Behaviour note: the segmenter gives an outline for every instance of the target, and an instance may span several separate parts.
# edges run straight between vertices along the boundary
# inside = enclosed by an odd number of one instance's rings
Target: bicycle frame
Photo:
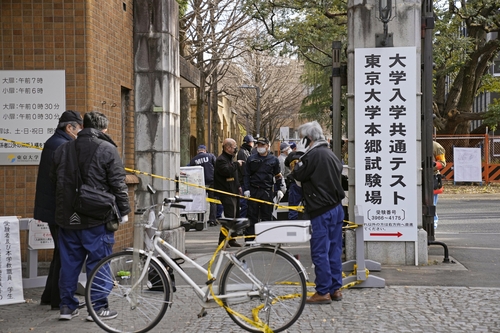
[[[205,304],[215,299],[210,292],[210,288],[206,287],[201,288],[198,284],[194,282],[192,278],[176,264],[174,260],[165,252],[159,244],[161,244],[184,260],[191,264],[200,272],[206,276],[208,276],[208,270],[203,267],[168,243],[160,237],[160,231],[155,231],[155,234],[153,238],[153,244],[154,250],[146,251],[142,251],[147,257],[145,268],[141,274],[140,281],[146,273],[150,260],[153,260],[155,251],[167,262],[169,266],[185,280],[194,290],[199,299]],[[217,281],[217,277],[222,265],[223,259],[226,258],[233,263],[254,283],[261,286],[262,282],[257,279],[249,272],[245,271],[242,267],[240,262],[235,258],[234,254],[223,249],[216,255],[218,256],[214,271],[211,273],[213,277],[213,281]],[[212,286],[218,299],[247,296],[255,296],[259,294],[259,290],[253,293],[243,292],[233,292],[223,295],[218,295],[218,286]],[[276,250],[280,248],[280,245],[276,245]],[[214,303],[214,307],[218,307],[220,306]],[[130,288],[135,288],[135,285]]]

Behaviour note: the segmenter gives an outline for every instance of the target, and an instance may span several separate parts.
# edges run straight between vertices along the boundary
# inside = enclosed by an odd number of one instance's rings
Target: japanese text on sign
[[[15,217],[0,217],[0,305],[5,304],[24,303],[22,284],[22,268],[20,247],[19,228],[19,220]]]
[[[363,205],[365,214],[364,235],[366,241],[415,241],[417,237],[417,172],[418,168],[416,143],[417,123],[420,112],[416,98],[417,67],[416,48],[412,47],[394,48],[355,49],[355,112],[356,166],[355,170],[356,186],[356,204]]]
[[[55,131],[60,116],[65,110],[65,70],[41,70],[21,71],[0,71],[0,117],[1,121],[0,130],[0,137],[14,141],[26,143],[42,148],[45,142]],[[10,142],[1,141],[0,146],[0,165],[29,165],[38,164],[41,150],[26,147]]]

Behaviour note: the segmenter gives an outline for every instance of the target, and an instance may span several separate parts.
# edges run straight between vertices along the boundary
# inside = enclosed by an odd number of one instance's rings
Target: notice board
[[[472,148],[454,147],[454,182],[481,182],[482,180],[481,151],[481,148]]]
[[[0,305],[20,303],[24,303],[22,279],[22,267],[20,245],[20,230],[18,218],[14,216],[6,217],[0,217]]]
[[[206,213],[207,209],[206,196],[206,191],[203,187],[205,186],[204,173],[203,167],[199,166],[187,166],[180,168],[180,175],[179,196],[182,198],[190,198],[194,200],[191,202],[183,202],[181,203],[187,207],[185,209],[181,209],[181,214],[190,213]]]

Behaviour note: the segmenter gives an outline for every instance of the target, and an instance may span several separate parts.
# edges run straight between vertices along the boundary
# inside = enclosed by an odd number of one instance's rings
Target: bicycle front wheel
[[[132,250],[112,254],[99,262],[91,273],[87,282],[85,294],[87,309],[91,318],[103,329],[108,332],[132,332],[137,333],[149,331],[161,321],[166,311],[171,298],[170,289],[170,283],[162,267],[156,262],[151,260],[144,278],[131,290],[132,283],[138,279],[133,276],[137,271],[139,275],[144,271],[147,257],[143,254],[139,254],[139,262],[134,263]],[[100,309],[110,309],[106,314],[100,313]]]
[[[290,327],[300,316],[304,307],[307,294],[305,275],[300,266],[288,252],[279,249],[275,252],[275,248],[265,247],[255,247],[236,253],[237,264],[230,262],[223,272],[219,288],[221,301],[230,309],[225,309],[233,321],[248,332],[261,332],[266,325],[274,332],[280,332]]]

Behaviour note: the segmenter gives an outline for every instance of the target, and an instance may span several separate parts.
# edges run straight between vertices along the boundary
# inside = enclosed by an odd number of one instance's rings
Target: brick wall
[[[119,151],[124,157],[126,167],[134,168],[133,66],[133,54],[132,43],[133,19],[132,0],[108,0],[104,1],[86,0],[0,0],[0,70],[66,70],[66,108],[76,110],[83,113],[94,110],[105,113],[110,120],[109,133],[119,147]],[[0,216],[9,216],[32,217],[38,166],[0,166]],[[116,248],[120,248],[130,245],[132,240],[131,225],[118,232]],[[50,261],[52,255],[51,251],[40,251],[39,261]],[[26,235],[22,233],[22,249],[26,248]],[[130,198],[133,205],[133,186],[130,186]]]

